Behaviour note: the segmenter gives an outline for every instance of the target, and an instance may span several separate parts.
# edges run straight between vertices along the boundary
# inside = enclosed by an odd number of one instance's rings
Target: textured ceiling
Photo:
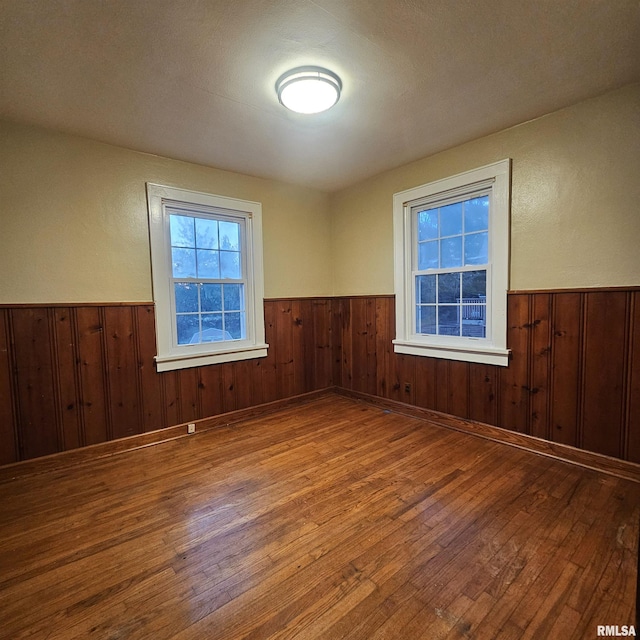
[[[264,177],[274,178],[333,191],[382,171],[558,109],[640,79],[640,2],[634,0],[203,0],[0,0],[0,118],[46,126],[134,149]],[[309,64],[326,66],[341,75],[345,89],[338,105],[324,114],[305,116],[287,112],[277,101],[273,83],[288,68]]]

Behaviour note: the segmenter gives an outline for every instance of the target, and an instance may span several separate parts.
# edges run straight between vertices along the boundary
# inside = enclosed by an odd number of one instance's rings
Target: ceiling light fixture
[[[342,82],[336,74],[324,68],[312,66],[294,68],[279,77],[276,83],[276,90],[280,103],[292,111],[304,114],[312,114],[324,111],[336,104],[339,99],[342,87]]]

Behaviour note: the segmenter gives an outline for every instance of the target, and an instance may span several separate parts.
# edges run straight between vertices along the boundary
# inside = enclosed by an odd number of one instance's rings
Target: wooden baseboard
[[[372,395],[339,387],[331,387],[194,421],[197,433],[250,419],[277,411],[288,406],[301,405],[327,395],[335,393],[395,412],[428,421],[433,424],[515,447],[628,480],[640,483],[640,464],[630,462],[556,443],[482,423]],[[188,436],[186,423],[170,427],[94,445],[10,464],[0,467],[0,482],[51,471]]]
[[[490,425],[411,405],[361,392],[335,387],[335,392],[350,398],[357,399],[391,411],[426,420],[433,424],[515,447],[604,473],[640,483],[640,464],[635,463],[580,449],[567,445],[552,442],[532,436],[511,431]]]
[[[101,443],[10,464],[0,467],[0,483],[22,477],[29,476],[80,464],[98,459],[180,438],[189,437],[187,429],[188,422],[178,425]],[[336,391],[331,387],[319,390],[197,420],[190,421],[196,425],[196,433],[231,424],[274,412],[291,405],[300,405]]]

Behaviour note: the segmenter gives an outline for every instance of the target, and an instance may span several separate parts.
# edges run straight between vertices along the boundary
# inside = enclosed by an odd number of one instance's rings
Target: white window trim
[[[241,200],[155,184],[147,183],[153,293],[156,310],[156,336],[157,344],[156,367],[159,372],[267,356],[268,346],[265,342],[263,258],[262,247],[262,212],[260,203]],[[247,338],[243,340],[177,346],[175,335],[174,306],[171,288],[171,262],[169,217],[166,213],[166,205],[204,210],[208,209],[220,214],[243,218],[245,222],[245,256],[248,279],[246,310]]]
[[[507,292],[509,284],[509,248],[510,160],[506,159],[486,166],[394,194],[393,200],[394,256],[394,282],[396,305],[396,338],[393,342],[395,353],[424,356],[479,363],[508,366],[510,352],[506,345],[507,323]],[[415,304],[415,289],[412,276],[412,245],[414,234],[411,208],[421,201],[438,199],[473,191],[490,184],[489,266],[487,272],[487,338],[417,335],[414,328]]]

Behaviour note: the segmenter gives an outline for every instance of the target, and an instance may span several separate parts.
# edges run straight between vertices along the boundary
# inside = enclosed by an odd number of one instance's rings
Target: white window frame
[[[393,200],[394,254],[394,282],[396,305],[396,338],[393,342],[396,353],[440,358],[504,366],[508,366],[510,352],[507,348],[507,292],[509,283],[510,179],[511,160],[507,159],[489,165],[394,194]],[[413,258],[417,229],[413,221],[412,206],[433,204],[466,195],[470,197],[485,189],[489,195],[489,259],[487,269],[487,338],[417,334],[415,326],[416,301]]]
[[[264,313],[263,309],[264,295],[262,236],[262,212],[260,203],[182,189],[151,183],[147,183],[153,294],[156,310],[156,336],[157,344],[156,367],[159,372],[267,356],[268,346],[265,342]],[[240,221],[244,228],[243,249],[243,267],[246,271],[246,339],[183,345],[177,345],[175,303],[172,284],[172,265],[168,208],[174,210],[178,208],[196,215],[210,214]]]

